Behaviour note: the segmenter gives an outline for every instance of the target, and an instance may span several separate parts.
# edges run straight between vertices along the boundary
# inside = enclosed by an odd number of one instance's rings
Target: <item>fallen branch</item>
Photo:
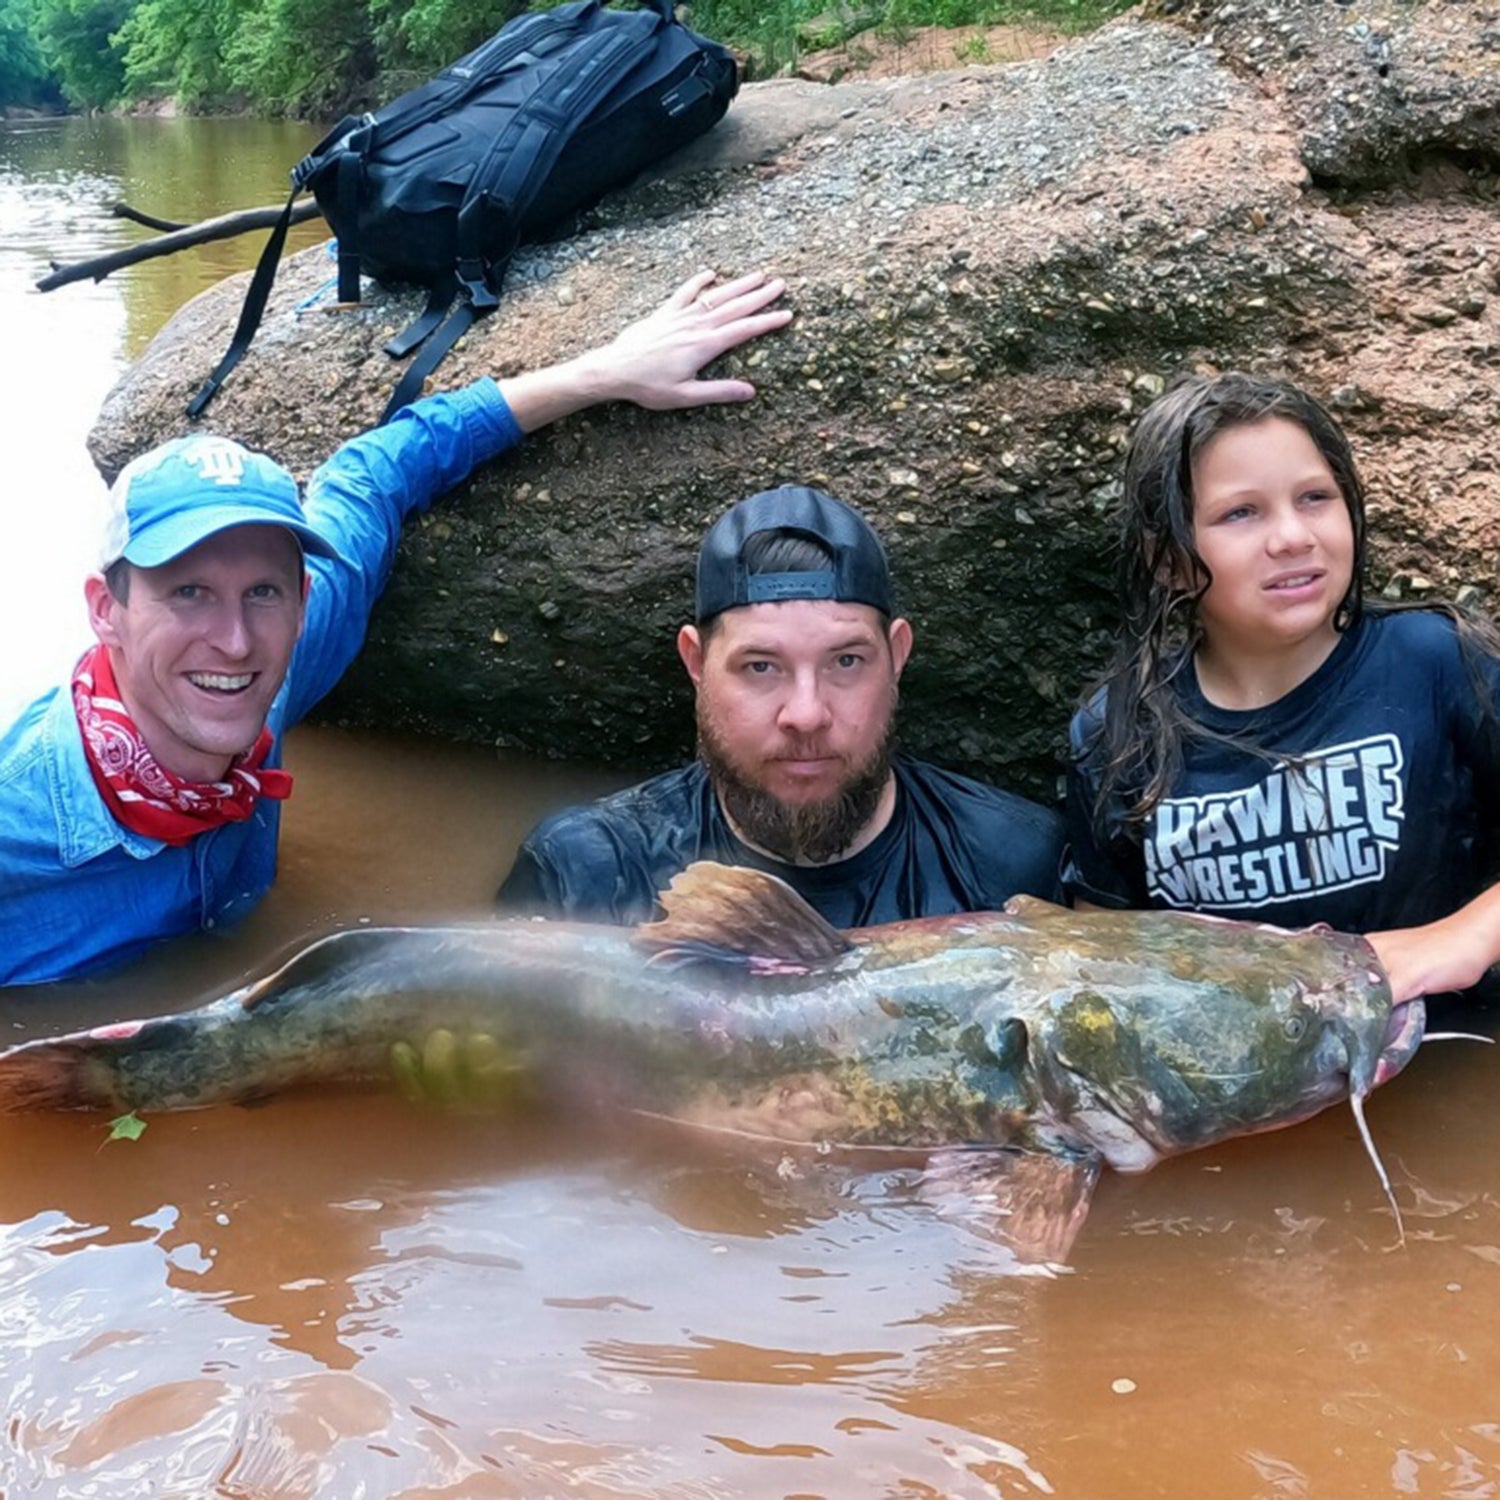
[[[124,218],[160,232],[168,233],[177,231],[190,227],[186,223],[164,219],[143,212],[122,201],[113,201],[106,206],[112,216]]]
[[[35,283],[38,290],[44,292],[88,277],[98,282],[114,271],[145,260],[174,253],[183,249],[274,225],[283,210],[278,206],[272,205],[222,215],[101,256],[67,265],[54,264],[52,272]],[[292,223],[303,222],[319,215],[320,211],[315,201],[309,200],[293,207]]]

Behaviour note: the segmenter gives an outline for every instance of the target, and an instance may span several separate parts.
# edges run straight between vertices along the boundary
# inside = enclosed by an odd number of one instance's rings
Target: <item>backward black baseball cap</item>
[[[867,604],[890,616],[896,612],[885,551],[873,528],[856,510],[822,491],[802,486],[787,485],[740,500],[712,525],[702,541],[697,563],[696,620],[700,625],[726,610],[755,603],[800,599],[826,599]],[[750,574],[743,557],[747,542],[758,533],[783,530],[807,535],[822,544],[832,556],[832,566],[818,571]]]

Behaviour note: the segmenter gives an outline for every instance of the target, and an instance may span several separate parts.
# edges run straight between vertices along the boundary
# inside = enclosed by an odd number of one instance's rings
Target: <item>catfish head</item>
[[[1143,1170],[1162,1158],[1231,1138],[1294,1124],[1347,1097],[1352,1100],[1368,1145],[1360,1104],[1367,1094],[1403,1068],[1422,1041],[1426,1013],[1420,1000],[1394,1008],[1388,984],[1371,947],[1361,938],[1316,928],[1299,932],[1179,913],[1036,912],[1028,905],[1027,918],[1047,922],[1052,940],[1045,963],[1049,1000],[1031,1043],[1032,1060],[1057,1123],[1121,1171]]]

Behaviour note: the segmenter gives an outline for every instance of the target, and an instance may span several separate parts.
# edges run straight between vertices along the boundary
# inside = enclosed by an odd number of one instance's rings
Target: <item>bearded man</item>
[[[699,758],[692,764],[542,822],[526,839],[498,898],[507,907],[555,917],[633,925],[657,914],[657,892],[695,859],[750,866],[778,875],[832,923],[843,928],[993,908],[1020,892],[1055,900],[1062,833],[1058,814],[998,788],[892,753],[899,680],[913,646],[912,625],[896,613],[885,551],[870,524],[851,507],[818,490],[787,485],[738,502],[708,530],[698,558],[695,621],[679,631],[678,652],[695,687]]]

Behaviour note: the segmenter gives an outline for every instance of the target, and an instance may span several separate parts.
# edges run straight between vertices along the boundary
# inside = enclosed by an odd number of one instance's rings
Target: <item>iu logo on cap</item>
[[[207,438],[194,443],[183,455],[185,461],[197,468],[200,476],[205,482],[211,481],[220,485],[239,485],[244,471],[244,451],[236,444],[227,440]]]

